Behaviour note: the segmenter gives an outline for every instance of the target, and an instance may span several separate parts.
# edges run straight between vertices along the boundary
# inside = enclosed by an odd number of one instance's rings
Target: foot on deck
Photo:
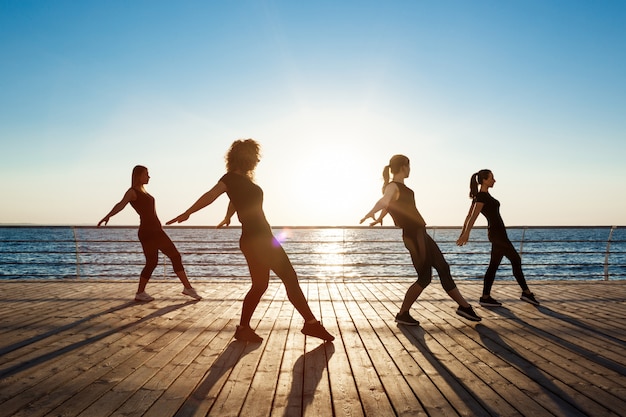
[[[395,317],[395,322],[406,325],[413,326],[417,326],[419,325],[419,321],[415,319],[410,315],[408,311],[403,313],[398,313]]]
[[[135,301],[142,302],[147,302],[152,301],[155,299],[154,298],[144,291],[145,292],[137,293],[136,293],[135,297]]]
[[[534,294],[532,293],[522,293],[520,300],[527,302],[534,305],[540,305],[539,301],[536,300]]]
[[[191,288],[184,288],[184,290],[182,292],[183,295],[186,295],[191,297],[195,299],[196,300],[201,300],[202,298],[196,291],[194,288],[190,287]]]
[[[237,340],[245,342],[259,343],[263,341],[263,338],[256,334],[250,327],[246,326],[240,326],[238,325],[234,336]]]
[[[325,341],[332,341],[336,338],[330,334],[323,326],[319,321],[312,323],[305,323],[303,329],[302,327],[301,333],[305,335],[314,337],[319,338]]]
[[[481,318],[476,314],[471,306],[465,307],[461,307],[460,305],[456,311],[458,315],[472,321],[481,321]]]
[[[479,302],[480,306],[493,307],[497,307],[502,306],[502,303],[489,296],[485,297],[480,297]]]

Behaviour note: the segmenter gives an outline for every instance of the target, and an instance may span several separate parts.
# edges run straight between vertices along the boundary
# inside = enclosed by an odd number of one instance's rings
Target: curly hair
[[[244,173],[252,177],[252,173],[259,161],[260,155],[260,145],[254,139],[241,139],[233,142],[225,158],[227,172],[232,172],[236,171]]]

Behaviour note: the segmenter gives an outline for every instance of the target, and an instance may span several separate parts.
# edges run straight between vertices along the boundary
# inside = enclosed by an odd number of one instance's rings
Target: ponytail
[[[470,189],[469,198],[474,199],[478,193],[478,189],[479,185],[481,185],[483,181],[489,178],[489,176],[492,172],[487,169],[483,169],[471,175],[470,184]]]
[[[471,176],[470,181],[470,191],[469,196],[471,199],[475,198],[478,192],[478,173],[475,173]]]
[[[384,194],[385,189],[390,181],[390,173],[395,174],[399,172],[402,168],[402,167],[406,166],[410,164],[409,158],[403,155],[398,154],[391,157],[389,164],[384,167],[382,175],[383,175],[384,184],[382,189]]]
[[[383,195],[384,193],[386,188],[390,181],[390,176],[389,172],[390,170],[390,166],[388,165],[386,165],[383,170],[382,174],[383,180],[383,184],[382,189]]]

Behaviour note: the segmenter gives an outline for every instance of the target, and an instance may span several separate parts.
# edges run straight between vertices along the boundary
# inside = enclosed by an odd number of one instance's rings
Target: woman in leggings
[[[129,202],[141,218],[138,234],[146,260],[145,265],[141,273],[137,292],[134,300],[145,302],[155,300],[145,290],[147,284],[158,263],[158,254],[159,250],[170,258],[174,271],[184,286],[183,294],[198,300],[202,298],[190,284],[185,272],[180,254],[171,240],[164,231],[157,216],[155,208],[155,199],[145,190],[144,185],[148,184],[150,178],[147,167],[138,165],[133,168],[132,174],[131,185],[120,202],[116,204],[108,214],[98,223],[98,227],[107,224],[110,218],[125,208]]]
[[[166,223],[185,222],[191,214],[207,206],[223,193],[227,194],[230,200],[225,219],[218,226],[228,225],[232,216],[236,211],[242,227],[240,246],[248,265],[252,282],[251,288],[244,299],[240,322],[235,333],[236,340],[259,343],[263,340],[250,326],[251,317],[268,287],[270,269],[274,272],[285,285],[288,298],[305,321],[301,333],[328,341],[335,340],[314,316],[300,287],[297,276],[283,248],[274,237],[263,211],[263,191],[254,181],[254,171],[259,161],[260,145],[252,139],[234,141],[226,156],[227,173],[221,177],[213,188],[204,194],[184,213]]]
[[[459,246],[465,245],[469,239],[471,230],[480,212],[486,217],[488,224],[488,238],[491,243],[491,255],[489,265],[484,277],[483,293],[479,301],[480,305],[491,307],[501,306],[503,304],[490,296],[491,289],[494,282],[497,270],[502,260],[506,256],[511,263],[513,274],[522,290],[520,299],[535,305],[539,305],[533,294],[529,289],[522,270],[521,259],[508,237],[504,223],[500,214],[500,203],[488,193],[489,188],[493,187],[496,181],[491,170],[483,169],[472,175],[470,182],[470,196],[472,202],[462,230],[457,242]]]
[[[416,325],[420,323],[410,315],[409,310],[425,288],[429,285],[432,279],[432,268],[436,268],[443,288],[458,305],[457,314],[472,321],[481,321],[470,305],[462,296],[450,274],[450,268],[437,244],[428,234],[426,230],[426,223],[417,209],[415,203],[414,192],[404,184],[404,180],[409,177],[410,169],[409,159],[403,155],[394,155],[383,171],[383,196],[365,216],[360,222],[362,223],[369,218],[374,218],[373,226],[377,223],[382,223],[382,219],[387,213],[391,214],[395,224],[402,229],[403,242],[410,254],[415,269],[418,275],[418,279],[406,292],[401,308],[395,319],[397,323],[408,325]],[[375,214],[381,210],[380,216],[376,219]],[[389,179],[389,171],[393,176],[390,183]]]

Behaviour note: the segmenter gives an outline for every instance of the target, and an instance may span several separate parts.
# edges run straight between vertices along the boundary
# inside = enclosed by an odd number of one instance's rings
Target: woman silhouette
[[[409,159],[403,155],[394,155],[383,171],[383,196],[365,216],[360,223],[370,218],[374,219],[373,225],[380,222],[387,212],[392,216],[396,225],[402,229],[403,241],[411,256],[412,262],[418,275],[418,280],[412,284],[406,293],[400,310],[395,319],[397,323],[408,325],[416,325],[420,323],[409,314],[410,308],[431,281],[433,267],[437,270],[442,286],[448,294],[459,306],[456,311],[458,315],[473,321],[481,320],[463,297],[457,287],[450,274],[450,268],[437,244],[428,234],[426,230],[426,223],[417,209],[415,203],[414,192],[404,184],[404,180],[409,177],[410,169]],[[382,212],[377,220],[375,214],[380,211]],[[389,171],[393,175],[391,183],[389,179]]]
[[[241,317],[235,333],[235,339],[250,342],[259,342],[263,340],[250,326],[250,320],[269,284],[269,275],[270,269],[279,277],[285,286],[288,298],[303,318],[305,322],[301,333],[328,341],[335,340],[314,316],[300,287],[297,276],[290,261],[282,247],[272,234],[271,228],[267,221],[262,207],[263,199],[263,190],[253,181],[255,169],[259,161],[260,145],[252,139],[234,141],[226,156],[227,173],[221,177],[213,188],[204,194],[184,213],[166,223],[185,222],[191,214],[209,205],[225,192],[230,200],[225,219],[218,226],[228,225],[232,216],[236,211],[242,227],[242,233],[240,239],[240,248],[246,258],[252,281],[252,286],[244,299]]]
[[[457,241],[457,245],[462,246],[468,242],[471,230],[479,214],[482,213],[488,221],[488,238],[491,243],[491,255],[489,265],[484,277],[483,293],[479,300],[480,305],[496,307],[503,304],[490,296],[491,289],[494,282],[497,270],[504,256],[508,258],[511,263],[513,274],[522,290],[520,299],[535,305],[540,304],[529,289],[522,270],[521,258],[508,237],[505,226],[499,211],[500,202],[490,195],[488,191],[496,182],[492,172],[484,168],[471,176],[470,183],[470,196],[472,202],[461,233]]]
[[[125,208],[129,202],[141,218],[138,234],[146,260],[145,265],[140,275],[138,289],[135,297],[135,301],[151,301],[155,299],[145,292],[145,288],[152,274],[158,263],[158,254],[159,250],[170,258],[174,271],[184,286],[183,294],[198,300],[202,298],[190,284],[185,272],[180,254],[171,240],[164,231],[157,216],[155,208],[155,200],[145,189],[144,185],[148,184],[150,178],[147,167],[138,165],[133,168],[131,182],[131,187],[126,192],[121,201],[115,205],[109,213],[98,223],[98,227],[107,224],[110,218]]]

